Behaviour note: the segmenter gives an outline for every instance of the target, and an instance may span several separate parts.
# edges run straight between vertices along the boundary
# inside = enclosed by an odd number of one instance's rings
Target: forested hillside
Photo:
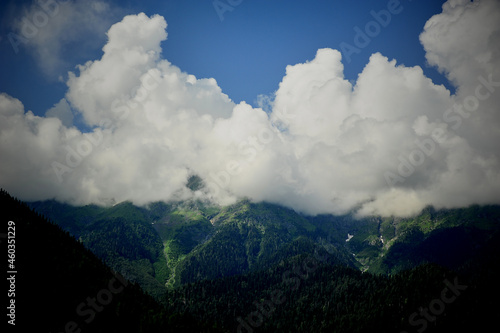
[[[500,294],[493,286],[498,277],[498,273],[483,274],[465,270],[454,272],[436,265],[428,264],[390,276],[375,275],[346,267],[325,265],[306,256],[302,256],[267,271],[217,280],[209,280],[187,285],[169,292],[168,308],[172,311],[183,312],[203,321],[214,321],[227,332],[425,332],[479,332],[488,331],[490,325],[494,324],[498,309],[497,300]],[[499,264],[497,260],[488,264]]]
[[[158,299],[162,299],[162,291],[165,285],[170,288],[197,281],[247,273],[270,267],[289,257],[309,252],[317,243],[318,229],[304,217],[289,209],[264,203],[256,204],[244,200],[232,206],[219,208],[199,202],[166,203],[156,203],[146,207],[136,207],[129,203],[122,203],[109,208],[95,206],[75,207],[53,201],[30,203],[31,207],[48,216],[72,234],[107,263],[133,281],[137,281],[146,290]],[[341,243],[329,243],[329,247],[337,254],[329,260],[355,267],[355,261]]]
[[[30,203],[31,207],[50,218],[77,238],[107,263],[130,279],[136,281],[157,298],[161,298],[165,286],[174,287],[190,282],[256,271],[272,266],[291,256],[309,252],[311,246],[321,246],[336,252],[335,260],[340,263],[377,273],[387,274],[414,267],[424,262],[434,262],[453,269],[471,257],[500,226],[500,206],[489,206],[437,211],[430,207],[421,214],[411,218],[389,218],[373,217],[357,218],[352,215],[336,216],[332,215],[304,216],[286,208],[266,203],[252,203],[244,199],[233,206],[219,207],[200,202],[155,203],[145,207],[137,207],[129,203],[122,203],[109,208],[96,206],[74,207],[53,201]]]
[[[143,208],[125,202],[111,207],[74,207],[52,201],[31,203],[31,207],[49,216],[78,239],[75,246],[89,249],[105,262],[139,285],[163,305],[161,306],[149,299],[143,304],[152,321],[145,324],[154,327],[184,327],[182,331],[261,332],[465,332],[480,330],[490,325],[499,309],[496,301],[500,294],[494,287],[499,276],[497,267],[500,263],[500,208],[496,206],[472,207],[462,209],[434,211],[431,207],[413,218],[356,217],[352,215],[305,216],[280,206],[243,200],[232,206],[219,207],[200,202],[155,203]],[[72,261],[78,271],[79,260]]]

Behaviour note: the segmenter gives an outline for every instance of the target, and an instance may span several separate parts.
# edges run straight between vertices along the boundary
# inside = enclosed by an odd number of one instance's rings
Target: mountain
[[[32,208],[47,216],[72,234],[108,264],[131,280],[137,282],[152,295],[161,300],[166,286],[173,289],[187,283],[262,270],[273,266],[288,258],[320,249],[335,253],[335,257],[330,256],[332,262],[379,274],[393,274],[429,261],[454,269],[467,260],[479,249],[500,226],[500,206],[490,206],[445,210],[426,209],[420,215],[409,218],[356,217],[350,214],[341,216],[328,215],[304,216],[290,209],[267,203],[254,203],[244,200],[227,207],[219,207],[200,202],[154,203],[146,207],[138,207],[126,202],[110,207],[88,206],[76,207],[52,201],[30,203]]]
[[[139,284],[158,300],[164,296],[164,284],[167,276],[165,272],[166,262],[163,252],[163,244],[157,232],[152,228],[150,220],[155,216],[149,211],[142,208],[136,207],[129,203],[122,203],[108,208],[92,205],[81,207],[75,207],[54,201],[30,203],[30,207],[51,220],[70,233],[108,265],[130,280]]]
[[[405,269],[412,268],[427,262],[440,264],[454,270],[475,255],[500,229],[500,206],[472,206],[467,208],[442,210],[436,210],[430,207],[417,216],[408,218],[391,218],[371,217],[357,219],[350,215],[336,216],[331,215],[310,217],[310,222],[321,228],[330,240],[339,243],[343,241],[346,247],[355,257],[361,270],[382,274],[393,274]]]
[[[305,218],[292,210],[278,206],[265,203],[256,204],[245,200],[234,205],[220,209],[216,214],[210,216],[210,222],[213,226],[213,233],[203,242],[198,245],[180,262],[176,268],[173,286],[176,286],[205,279],[213,279],[226,276],[245,274],[249,272],[262,270],[273,266],[288,258],[312,251],[319,245],[314,242],[316,227]],[[354,266],[354,262],[348,254],[341,248],[337,248],[336,253],[336,263]]]
[[[306,216],[277,205],[243,200],[233,205],[221,207],[195,201],[168,203],[157,202],[144,207],[138,207],[126,202],[110,207],[89,206],[75,207],[51,201],[30,203],[31,207],[49,217],[76,238],[78,242],[128,279],[135,282],[162,304],[157,315],[173,327],[191,324],[204,323],[204,330],[227,332],[281,331],[300,332],[386,332],[391,331],[424,332],[465,332],[490,326],[499,308],[495,301],[500,294],[493,286],[499,277],[500,239],[500,206],[474,206],[462,209],[436,210],[430,207],[417,216],[408,218],[358,217],[350,214],[339,216],[328,215]]]
[[[150,296],[144,293],[140,287],[109,267],[79,241],[38,213],[31,210],[28,206],[1,190],[0,195],[0,204],[4,230],[9,232],[0,239],[4,253],[9,253],[7,270],[8,291],[4,296],[8,305],[7,314],[9,332],[24,332],[28,331],[47,332],[139,332],[192,331],[213,332],[217,331],[206,327],[190,317],[168,312]]]
[[[165,284],[169,287],[176,287],[186,283],[226,276],[241,274],[266,268],[278,263],[285,258],[306,252],[319,245],[314,241],[317,228],[304,217],[289,209],[265,203],[255,204],[248,201],[242,201],[232,206],[220,208],[197,202],[186,202],[169,204],[155,203],[145,207],[137,207],[129,203],[123,203],[107,208],[95,206],[76,207],[52,201],[30,203],[32,208],[47,216],[73,235],[108,264],[132,281],[138,282],[142,287],[157,298],[161,298]],[[355,267],[355,262],[344,248],[334,246],[338,262]]]
[[[372,217],[358,220],[351,216],[326,216],[304,217],[312,227],[307,232],[282,248],[286,254],[273,264],[242,274],[184,284],[168,292],[167,308],[173,311],[189,314],[202,321],[216,321],[215,326],[234,332],[460,332],[483,331],[493,324],[499,307],[496,301],[500,295],[500,291],[494,287],[499,276],[500,253],[499,206],[474,207],[436,211],[430,208],[414,218],[386,218]],[[277,208],[267,204],[251,204],[243,202],[233,207],[226,207],[223,220],[212,219],[216,223],[252,224],[257,219],[255,211]],[[338,259],[340,249],[350,251],[357,260],[357,269]],[[240,232],[235,244],[243,240]],[[300,249],[291,253],[285,250],[290,248]],[[217,244],[230,243],[225,238]],[[333,255],[335,260],[327,260]]]

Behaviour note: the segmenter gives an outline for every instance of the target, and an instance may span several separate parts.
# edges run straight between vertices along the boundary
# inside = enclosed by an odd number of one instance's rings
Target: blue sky
[[[168,39],[162,43],[163,57],[183,70],[199,78],[214,77],[225,93],[235,102],[245,101],[255,106],[258,94],[271,94],[276,90],[285,73],[285,66],[312,60],[318,48],[341,49],[341,43],[346,43],[354,46],[355,26],[364,30],[368,23],[374,21],[371,11],[379,12],[387,9],[388,5],[395,5],[400,13],[392,15],[388,25],[372,38],[367,46],[359,49],[359,53],[352,53],[349,60],[344,56],[343,60],[345,77],[349,80],[355,80],[372,53],[378,52],[407,66],[421,66],[425,74],[438,84],[448,85],[448,81],[433,68],[426,65],[425,54],[419,40],[424,24],[431,16],[440,12],[443,1],[427,0],[394,2],[386,0],[368,1],[330,1],[248,0],[228,2],[224,0],[218,2],[226,6],[217,11],[215,1],[206,0],[150,1],[109,2],[110,8],[104,27],[119,21],[124,15],[144,12],[148,15],[159,14],[166,18]],[[20,45],[19,52],[15,53],[7,35],[13,31],[12,24],[23,17],[22,7],[32,5],[32,1],[3,1],[0,10],[3,14],[0,35],[0,90],[21,100],[27,109],[41,116],[64,96],[66,89],[65,83],[57,80],[59,76],[66,78],[67,71],[74,71],[75,66],[99,58],[102,54],[101,48],[106,41],[105,30],[80,35],[62,51],[64,62],[48,75],[40,68],[33,50]]]

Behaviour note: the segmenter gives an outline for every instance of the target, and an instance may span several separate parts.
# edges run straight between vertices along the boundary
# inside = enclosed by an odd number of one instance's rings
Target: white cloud
[[[494,203],[500,198],[500,162],[499,139],[500,71],[497,38],[500,28],[494,19],[500,14],[500,4],[494,1],[476,3],[449,1],[443,8],[443,13],[430,19],[420,37],[430,63],[440,68],[458,87],[456,96],[427,78],[419,67],[404,67],[378,53],[373,55],[354,85],[344,79],[341,55],[337,50],[321,49],[312,61],[288,67],[273,101],[261,99],[268,112],[242,102],[236,106],[221,90],[214,79],[198,79],[161,58],[160,43],[167,37],[165,20],[161,16],[131,15],[111,27],[102,58],[79,66],[79,73],[69,75],[67,96],[49,112],[45,118],[36,117],[30,112],[25,113],[21,102],[4,94],[0,96],[0,142],[2,154],[0,185],[25,200],[53,198],[80,204],[130,200],[137,204],[160,200],[207,198],[224,205],[242,197],[279,203],[309,214],[346,212],[354,210],[363,215],[373,214],[406,216],[417,213],[428,204],[439,208]],[[90,133],[82,133],[65,121],[66,100],[94,130]],[[206,187],[194,193],[184,185],[193,173],[204,179]]]
[[[420,38],[426,52],[426,58],[430,64],[447,74],[448,78],[462,89],[471,87],[469,85],[475,86],[478,73],[493,73],[497,71],[500,63],[500,13],[498,9],[498,1],[492,0],[476,1],[459,0],[446,2],[443,6],[443,12],[430,18],[426,24]]]
[[[62,189],[53,178],[54,173],[50,167],[51,160],[57,156],[57,152],[63,145],[64,139],[78,134],[76,130],[66,129],[58,118],[43,118],[35,116],[29,111],[25,113],[23,105],[20,101],[2,93],[0,97],[0,138],[2,159],[0,163],[0,183],[3,188],[12,190],[12,192],[26,200],[50,199],[60,193],[57,197],[63,200],[73,189]]]

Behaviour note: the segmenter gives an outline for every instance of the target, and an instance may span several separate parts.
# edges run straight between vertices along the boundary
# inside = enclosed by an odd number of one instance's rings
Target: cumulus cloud
[[[139,205],[160,200],[203,199],[226,205],[242,197],[282,204],[307,214],[356,212],[361,215],[405,216],[416,214],[429,204],[438,208],[497,203],[500,196],[499,106],[500,102],[499,27],[500,4],[496,1],[449,1],[443,7],[443,12],[428,21],[420,38],[430,64],[439,68],[458,88],[453,96],[444,86],[434,84],[419,67],[406,67],[377,53],[373,55],[354,84],[344,78],[340,51],[321,48],[311,61],[286,67],[286,74],[272,98],[260,97],[262,108],[254,108],[244,102],[236,104],[222,92],[215,79],[200,79],[185,72],[162,58],[160,44],[167,37],[165,20],[160,16],[130,15],[109,29],[102,57],[79,66],[78,73],[70,73],[66,97],[42,118],[25,111],[21,102],[5,94],[0,95],[0,142],[2,154],[0,185],[19,197],[29,200],[53,198],[77,204],[119,202],[127,199]],[[93,130],[86,134],[70,126],[67,111],[73,109]],[[193,175],[200,177],[206,186],[193,190],[185,186]]]

